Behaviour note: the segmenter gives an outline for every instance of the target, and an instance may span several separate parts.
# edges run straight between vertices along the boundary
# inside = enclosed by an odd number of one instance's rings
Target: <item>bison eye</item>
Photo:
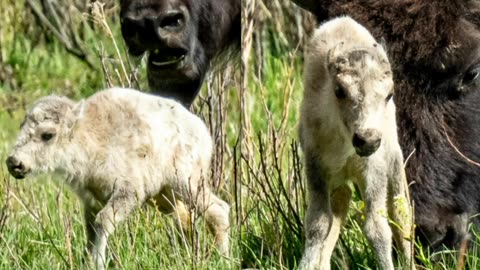
[[[347,95],[346,94],[345,90],[342,87],[338,86],[337,86],[335,90],[335,96],[339,99],[345,99]]]
[[[45,142],[46,142],[52,139],[55,135],[54,133],[49,132],[45,132],[41,134],[41,139]]]
[[[386,97],[385,101],[388,102],[390,101],[393,96],[393,94],[391,93]]]
[[[477,66],[467,71],[464,76],[462,82],[464,85],[468,85],[475,82],[479,77],[480,73],[480,66]]]

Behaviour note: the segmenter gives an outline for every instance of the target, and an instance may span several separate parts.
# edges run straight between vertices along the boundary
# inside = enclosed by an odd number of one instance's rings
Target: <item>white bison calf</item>
[[[210,191],[204,180],[209,171],[212,149],[212,140],[204,123],[180,104],[171,100],[142,93],[134,90],[115,88],[99,92],[85,100],[75,102],[65,97],[49,96],[42,98],[36,102],[26,115],[14,148],[6,163],[11,174],[17,178],[22,178],[31,172],[61,171],[68,175],[67,181],[82,199],[85,207],[85,217],[88,251],[92,256],[97,268],[103,269],[108,235],[114,232],[115,224],[125,219],[132,211],[147,201],[152,202],[163,212],[178,212],[184,226],[187,218],[185,206],[190,209],[194,207],[205,216],[206,223],[213,232],[220,252],[228,254],[229,206]]]
[[[409,235],[410,225],[410,211],[407,185],[403,165],[403,157],[397,139],[394,101],[392,99],[393,89],[392,72],[385,52],[366,29],[348,17],[342,17],[329,21],[316,30],[308,48],[304,72],[305,90],[301,111],[300,130],[300,138],[305,157],[306,173],[310,195],[309,204],[306,216],[306,245],[300,269],[330,269],[330,259],[343,222],[347,214],[351,197],[350,181],[357,185],[365,202],[366,219],[364,226],[364,232],[378,258],[380,269],[394,269],[392,258],[392,231],[389,226],[388,215],[397,224],[392,226],[394,237],[401,251],[410,261],[410,243],[407,239]]]

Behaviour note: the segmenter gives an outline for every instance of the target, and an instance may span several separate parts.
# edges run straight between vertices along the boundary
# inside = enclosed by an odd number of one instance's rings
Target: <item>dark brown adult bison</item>
[[[241,0],[121,0],[121,24],[122,34],[131,54],[137,56],[148,53],[148,64],[147,69],[149,86],[153,93],[177,99],[187,107],[191,104],[198,93],[206,73],[213,58],[232,47],[240,47],[240,30]]]
[[[452,247],[457,246],[467,234],[467,223],[472,222],[480,229],[480,167],[472,161],[480,161],[480,1],[454,0],[447,1],[409,0],[404,1],[386,0],[369,1],[361,0],[339,0],[335,1],[307,0],[292,0],[301,6],[313,12],[319,21],[340,15],[347,14],[366,26],[377,39],[385,39],[394,72],[399,138],[405,158],[411,156],[406,167],[407,175],[411,184],[411,193],[414,201],[418,238],[436,250],[443,244]]]

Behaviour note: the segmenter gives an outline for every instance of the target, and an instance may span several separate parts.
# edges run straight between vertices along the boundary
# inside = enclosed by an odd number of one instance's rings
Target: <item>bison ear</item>
[[[82,99],[73,106],[67,113],[67,126],[68,128],[72,128],[77,122],[79,119],[83,118],[84,113],[85,109],[85,101],[86,100]]]

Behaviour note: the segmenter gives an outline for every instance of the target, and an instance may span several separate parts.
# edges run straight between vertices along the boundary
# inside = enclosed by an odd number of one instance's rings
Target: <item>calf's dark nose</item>
[[[6,164],[9,171],[12,176],[18,179],[22,179],[25,177],[27,169],[26,171],[26,169],[22,162],[18,160],[13,156],[9,156],[6,161]]]
[[[357,133],[355,133],[353,139],[353,141],[352,142],[354,147],[361,147],[365,145],[366,143],[366,139]]]
[[[370,129],[364,131],[355,133],[352,140],[352,143],[358,155],[363,156],[368,156],[374,153],[379,147],[381,143],[381,137],[380,133],[374,130]]]

